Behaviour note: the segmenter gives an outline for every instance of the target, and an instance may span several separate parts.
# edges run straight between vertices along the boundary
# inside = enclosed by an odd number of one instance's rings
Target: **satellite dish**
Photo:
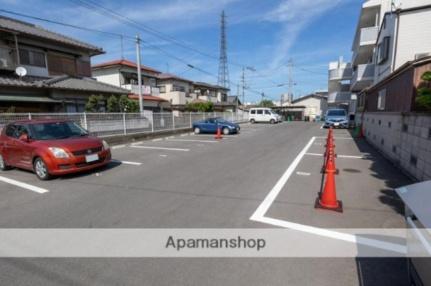
[[[22,77],[26,75],[27,73],[27,72],[26,68],[22,67],[23,66],[18,66],[15,71],[16,74],[20,77]]]

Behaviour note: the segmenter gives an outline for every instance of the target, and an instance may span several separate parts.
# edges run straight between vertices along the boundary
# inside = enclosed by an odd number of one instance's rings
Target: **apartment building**
[[[340,57],[340,61],[329,63],[328,87],[329,93],[328,102],[329,106],[343,107],[351,113],[356,113],[358,102],[364,101],[360,94],[367,88],[378,83],[402,65],[430,51],[430,42],[429,29],[424,28],[429,24],[429,0],[367,0],[362,5],[351,49],[352,55],[351,62],[344,62]]]
[[[33,24],[6,17],[0,16],[0,112],[77,112],[83,111],[89,96],[94,95],[100,95],[104,96],[128,94],[126,90],[110,85],[98,82],[91,78],[91,57],[105,53],[101,48],[61,34],[55,33]],[[21,73],[17,75],[16,70],[20,66]]]

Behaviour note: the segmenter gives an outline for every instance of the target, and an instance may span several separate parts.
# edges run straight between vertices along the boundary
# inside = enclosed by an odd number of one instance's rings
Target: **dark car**
[[[15,167],[28,170],[35,172],[38,178],[42,180],[47,180],[52,176],[61,175],[89,170],[108,164],[111,159],[111,154],[109,145],[104,141],[98,138],[89,136],[88,132],[72,121],[46,120],[30,120],[11,123],[5,126],[2,130],[0,136],[0,169],[5,170],[11,167]]]
[[[226,120],[222,118],[209,118],[204,120],[198,121],[193,123],[193,129],[195,134],[206,133],[210,133],[214,134],[216,133],[218,128],[222,131],[224,135],[233,134],[238,133],[240,130],[240,126],[237,124]]]

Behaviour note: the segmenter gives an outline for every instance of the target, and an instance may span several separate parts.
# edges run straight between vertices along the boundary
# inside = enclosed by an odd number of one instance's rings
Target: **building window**
[[[158,86],[160,94],[161,93],[166,93],[166,86]]]
[[[172,91],[174,91],[185,92],[186,90],[184,86],[174,85],[172,87]]]
[[[377,107],[378,110],[385,110],[386,94],[386,89],[382,89],[384,90],[380,90],[378,94],[378,98]]]
[[[20,49],[19,51],[20,57],[20,63],[24,65],[34,66],[46,68],[45,54],[42,52],[24,49]]]
[[[378,64],[382,64],[388,59],[389,53],[389,49],[390,37],[384,37],[382,42],[378,45]]]

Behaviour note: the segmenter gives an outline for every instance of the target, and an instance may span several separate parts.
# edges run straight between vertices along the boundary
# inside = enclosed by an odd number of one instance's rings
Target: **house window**
[[[20,63],[24,65],[27,65],[41,67],[45,68],[46,67],[45,54],[42,52],[24,49],[20,49],[19,51],[20,57]]]
[[[378,45],[378,64],[382,64],[383,63],[388,59],[389,53],[389,47],[390,37],[384,37],[382,42]]]
[[[158,86],[160,94],[161,93],[166,93],[166,86]]]
[[[382,89],[384,90],[380,90],[378,94],[378,98],[377,107],[378,110],[385,110],[386,96],[386,89]]]
[[[185,92],[186,90],[184,86],[174,85],[172,87],[172,91],[174,91]]]

